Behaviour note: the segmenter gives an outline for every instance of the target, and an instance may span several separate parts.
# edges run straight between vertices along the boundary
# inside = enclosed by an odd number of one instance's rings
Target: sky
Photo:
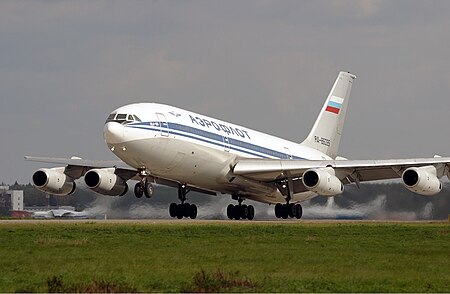
[[[450,1],[379,0],[277,1],[257,0],[253,1],[39,1],[0,1],[0,183],[30,183],[32,173],[44,165],[23,160],[24,155],[64,157],[77,156],[87,159],[115,159],[104,143],[102,132],[104,122],[109,113],[122,105],[142,101],[168,104],[241,125],[294,141],[302,141],[309,132],[322,105],[340,71],[350,71],[358,76],[353,85],[340,151],[341,156],[354,159],[380,159],[443,156],[450,156],[450,136],[447,130],[450,105]]]

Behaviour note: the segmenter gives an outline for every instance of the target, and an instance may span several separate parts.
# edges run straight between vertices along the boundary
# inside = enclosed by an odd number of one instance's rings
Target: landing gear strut
[[[170,204],[169,209],[169,215],[174,218],[182,219],[184,217],[188,217],[194,220],[197,216],[197,208],[195,204],[193,204],[185,203],[186,199],[187,199],[186,196],[189,191],[185,185],[180,184],[178,188],[178,197],[181,202],[180,204],[172,203]]]
[[[151,198],[153,194],[153,186],[151,182],[146,178],[145,178],[140,181],[141,182],[136,183],[135,187],[134,188],[134,193],[137,198],[141,198],[144,194],[146,198]]]
[[[286,204],[281,204],[279,203],[275,205],[275,215],[278,219],[279,218],[287,219],[288,217],[300,219],[302,216],[303,210],[301,205],[299,204],[290,203],[291,200],[293,195],[293,184],[292,179],[287,178],[289,179],[286,179],[286,184],[288,184],[284,187],[287,189],[286,202]]]
[[[251,220],[254,218],[255,212],[254,207],[251,205],[242,205],[242,201],[245,200],[237,196],[237,201],[238,199],[239,203],[238,205],[229,204],[227,208],[227,217],[230,219],[236,219],[234,220],[245,219]]]

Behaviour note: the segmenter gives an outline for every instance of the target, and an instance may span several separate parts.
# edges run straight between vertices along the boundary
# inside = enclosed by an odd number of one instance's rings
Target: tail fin
[[[340,72],[313,127],[307,138],[301,143],[301,145],[316,149],[326,154],[332,158],[336,158],[338,151],[347,109],[349,97],[351,90],[353,81],[356,77],[355,75],[345,72]]]

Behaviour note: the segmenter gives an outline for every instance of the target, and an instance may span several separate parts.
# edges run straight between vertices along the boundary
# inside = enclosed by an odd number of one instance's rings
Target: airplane
[[[72,210],[62,209],[51,209],[53,210],[43,211],[39,211],[33,212],[32,216],[32,218],[39,219],[64,218],[79,219],[86,219],[90,217],[89,213],[83,212],[77,212]]]
[[[118,157],[120,161],[102,161],[84,160],[78,157],[66,158],[55,158],[25,156],[27,160],[65,165],[61,167],[40,169],[32,175],[33,186],[42,191],[57,195],[68,195],[76,190],[75,180],[84,176],[84,181],[88,188],[103,195],[118,196],[126,194],[128,190],[127,180],[138,180],[133,190],[136,197],[151,197],[153,193],[153,183],[177,187],[179,203],[170,203],[169,216],[179,218],[197,218],[197,205],[187,203],[187,195],[191,190],[211,195],[229,195],[238,202],[227,206],[228,219],[253,219],[255,215],[254,207],[242,203],[247,199],[274,205],[276,218],[301,218],[303,209],[300,203],[318,195],[333,197],[343,193],[344,185],[355,183],[358,188],[361,182],[399,178],[407,189],[422,195],[435,195],[442,189],[440,178],[449,174],[450,157],[378,160],[351,160],[338,156],[338,152],[351,91],[356,76],[348,72],[340,72],[309,134],[303,142],[299,143],[286,140],[241,126],[168,105],[153,103],[135,103],[118,108],[109,115],[104,126],[103,133],[106,144],[112,153]]]

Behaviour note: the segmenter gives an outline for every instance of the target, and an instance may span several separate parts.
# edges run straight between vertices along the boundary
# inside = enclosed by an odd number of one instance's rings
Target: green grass
[[[139,224],[125,223],[113,224],[100,222],[58,223],[51,222],[29,223],[0,223],[0,292],[187,292],[399,292],[450,292],[450,226],[446,223],[412,224],[386,223],[349,223],[333,224],[291,223],[281,224],[259,223],[226,223]]]

